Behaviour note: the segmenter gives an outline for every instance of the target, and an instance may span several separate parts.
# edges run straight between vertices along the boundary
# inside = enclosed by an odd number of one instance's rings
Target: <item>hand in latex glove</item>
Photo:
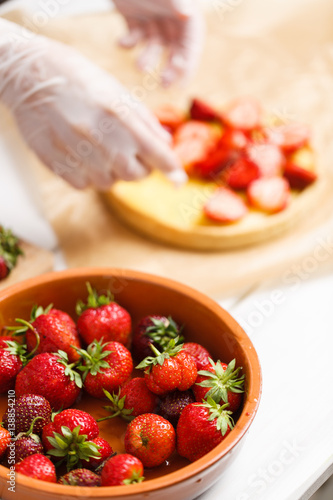
[[[0,19],[0,98],[11,110],[26,141],[48,167],[75,187],[83,188],[91,184],[100,189],[107,189],[117,179],[131,180],[143,177],[154,168],[158,168],[177,182],[184,174],[169,144],[169,137],[152,113],[136,100],[110,75],[96,66],[70,47],[37,35],[28,40],[13,43],[12,36],[18,26]]]
[[[143,70],[152,70],[158,62],[164,46],[168,49],[168,60],[161,74],[162,82],[166,87],[178,79],[191,77],[198,62],[201,51],[203,38],[203,20],[197,5],[197,0],[114,0],[114,4],[126,20],[129,31],[119,42],[124,48],[132,48],[140,42],[145,42],[146,46],[138,60],[139,67]]]

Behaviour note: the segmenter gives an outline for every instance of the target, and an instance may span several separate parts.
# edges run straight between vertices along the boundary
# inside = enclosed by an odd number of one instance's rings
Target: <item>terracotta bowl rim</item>
[[[45,284],[51,281],[60,281],[73,278],[113,276],[127,279],[147,282],[152,284],[166,287],[200,302],[207,308],[219,316],[223,322],[227,324],[248,355],[251,375],[248,390],[248,395],[241,414],[232,432],[215,448],[200,459],[166,475],[126,487],[120,486],[107,486],[100,488],[78,487],[74,488],[70,486],[53,483],[48,483],[19,474],[17,479],[22,487],[48,493],[54,493],[54,488],[59,489],[59,494],[74,498],[89,490],[91,498],[119,496],[128,497],[142,493],[159,490],[184,481],[198,475],[227,455],[239,442],[247,432],[258,410],[262,387],[262,374],[258,356],[250,339],[242,328],[231,315],[214,300],[201,292],[189,286],[174,280],[157,275],[129,269],[106,267],[79,267],[45,273],[39,276],[24,280],[0,291],[0,302],[10,296],[26,289]],[[0,465],[0,478],[7,480],[9,469]]]

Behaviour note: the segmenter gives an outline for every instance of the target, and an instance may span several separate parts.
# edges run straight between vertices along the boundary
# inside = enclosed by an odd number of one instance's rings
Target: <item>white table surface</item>
[[[222,497],[227,500],[307,500],[333,471],[333,436],[332,427],[333,405],[332,391],[333,381],[332,358],[333,346],[332,317],[333,257],[309,269],[306,257],[299,269],[293,268],[287,269],[290,283],[286,283],[283,273],[276,279],[251,291],[243,291],[236,296],[218,301],[240,322],[250,337],[259,355],[263,374],[263,391],[259,411],[251,427],[241,452],[216,485],[200,496],[200,500],[214,500]],[[30,178],[24,166],[24,159],[19,157],[0,117],[0,169],[1,173],[0,192],[0,221],[20,236],[31,242],[54,251],[56,258],[55,270],[66,267],[53,230],[43,215],[36,185]],[[79,9],[91,9],[91,1],[67,2],[61,14],[66,15]],[[94,0],[94,10],[109,8],[109,0]],[[41,0],[29,0],[29,7],[40,8]],[[0,13],[18,1],[14,0],[0,9]]]

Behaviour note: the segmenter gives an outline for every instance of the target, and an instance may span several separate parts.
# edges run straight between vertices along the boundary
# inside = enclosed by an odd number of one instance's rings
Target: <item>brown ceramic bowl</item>
[[[64,309],[75,318],[75,305],[78,298],[86,299],[86,282],[88,281],[100,291],[110,289],[115,296],[116,300],[130,312],[134,323],[142,317],[149,314],[171,315],[177,322],[184,325],[184,333],[186,340],[202,343],[212,354],[214,358],[227,362],[236,357],[238,367],[242,365],[246,378],[244,403],[235,427],[225,440],[198,461],[191,463],[176,456],[170,459],[169,463],[155,469],[145,471],[146,480],[139,484],[124,486],[93,488],[86,488],[47,483],[18,474],[16,478],[15,497],[21,500],[32,500],[38,496],[44,500],[72,499],[135,500],[146,498],[153,500],[189,500],[196,497],[207,489],[217,480],[240,448],[243,440],[257,412],[261,390],[261,371],[257,355],[251,342],[243,330],[231,316],[216,303],[202,294],[179,283],[166,279],[133,271],[102,268],[84,268],[46,274],[17,284],[0,292],[0,329],[4,326],[14,324],[17,317],[28,318],[32,306],[36,303],[45,306],[52,302],[56,308]],[[100,423],[101,435],[110,441],[115,451],[124,452],[123,440],[126,424],[112,419]],[[84,396],[76,406],[90,412],[97,418],[106,415],[102,401]],[[8,469],[0,465],[0,497],[4,500],[11,500],[14,494],[8,490]],[[7,405],[7,395],[2,395],[0,401],[1,417]]]

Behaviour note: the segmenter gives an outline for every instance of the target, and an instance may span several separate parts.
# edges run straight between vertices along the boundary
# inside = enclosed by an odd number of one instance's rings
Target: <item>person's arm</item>
[[[172,179],[181,181],[185,175],[169,143],[170,138],[150,111],[141,103],[134,99],[118,81],[72,48],[63,44],[29,32],[17,25],[0,18],[0,100],[11,110],[26,141],[44,163],[53,171],[78,188],[83,188],[91,184],[100,189],[108,189],[116,179],[132,180],[143,177],[156,167]]]
[[[201,53],[203,43],[204,25],[203,18],[198,6],[198,0],[113,0],[116,7],[126,20],[129,32],[121,38],[120,43],[122,47],[130,49],[142,43],[143,49],[138,59],[138,67],[145,71],[154,69],[159,61],[163,51],[166,51],[166,61],[161,72],[161,80],[163,85],[168,86],[176,81],[187,79],[193,76],[194,72],[197,67]]]

